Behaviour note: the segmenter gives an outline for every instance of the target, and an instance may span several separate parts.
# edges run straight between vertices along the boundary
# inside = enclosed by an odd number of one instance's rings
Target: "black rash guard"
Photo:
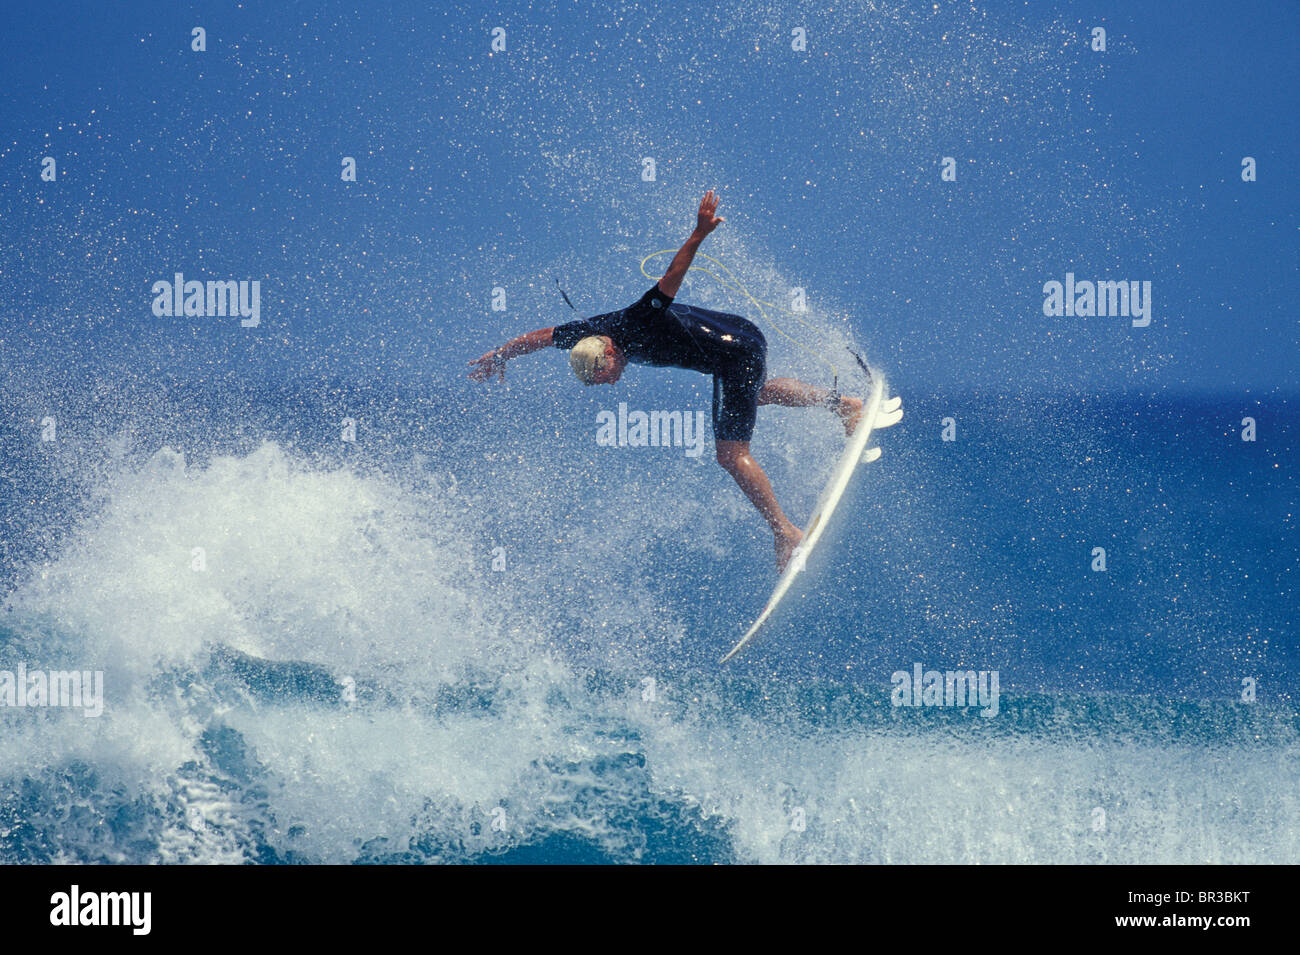
[[[627,308],[554,327],[552,343],[558,348],[569,349],[588,336],[608,336],[631,363],[683,368],[714,376],[713,419],[716,440],[749,441],[756,421],[758,392],[765,381],[766,340],[758,328],[743,317],[679,303],[661,292],[656,283],[635,303]]]

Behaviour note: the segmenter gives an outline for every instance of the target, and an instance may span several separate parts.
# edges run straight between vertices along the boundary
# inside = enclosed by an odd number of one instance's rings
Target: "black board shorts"
[[[766,341],[760,329],[743,317],[678,303],[671,308],[688,320],[698,335],[702,331],[709,340],[709,351],[717,357],[713,372],[713,392],[712,415],[715,440],[749,442],[756,424],[759,392],[766,380]]]

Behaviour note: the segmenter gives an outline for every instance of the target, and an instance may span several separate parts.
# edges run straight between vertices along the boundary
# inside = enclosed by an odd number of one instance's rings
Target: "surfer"
[[[550,346],[570,350],[570,365],[584,385],[615,384],[629,362],[698,371],[713,376],[713,424],[717,459],[773,530],[778,571],[783,570],[803,535],[780,508],[766,474],[751,455],[750,446],[758,406],[828,407],[840,416],[847,435],[853,433],[863,414],[863,401],[788,378],[766,379],[766,342],[761,331],[746,318],[673,301],[701,243],[724,219],[715,215],[719,200],[711,189],[699,204],[696,228],[674,257],[665,275],[632,305],[624,309],[524,334],[470,362],[472,380],[486,381],[497,375],[504,381],[506,361]]]

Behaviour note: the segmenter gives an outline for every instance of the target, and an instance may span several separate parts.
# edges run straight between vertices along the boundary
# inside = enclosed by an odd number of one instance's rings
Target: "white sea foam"
[[[513,608],[470,545],[473,509],[446,493],[447,485],[309,466],[269,443],[249,454],[191,467],[169,451],[117,480],[102,511],[76,534],[63,556],[22,586],[10,601],[16,634],[40,623],[48,640],[110,674],[103,719],[10,719],[0,745],[5,789],[25,778],[47,788],[35,818],[65,859],[223,861],[266,855],[339,863],[362,858],[456,860],[527,846],[561,833],[621,860],[647,857],[645,826],[669,812],[679,827],[726,835],[703,850],[761,862],[1230,862],[1297,859],[1298,803],[1279,775],[1297,762],[1294,743],[1255,752],[1226,744],[1208,769],[1202,744],[1182,741],[1103,742],[1027,734],[984,738],[842,723],[822,726],[759,696],[748,707],[725,700],[740,687],[703,674],[676,674],[663,656],[610,649],[602,683],[567,657],[565,634],[546,631],[547,607]],[[89,818],[123,802],[150,807],[137,825],[156,848],[142,853],[66,820],[69,803]],[[262,660],[355,682],[357,702],[285,685]],[[633,578],[628,616],[611,616],[611,645],[621,642],[650,592]],[[214,646],[249,654],[212,668]],[[579,543],[597,552],[624,544],[595,535]],[[206,571],[190,569],[193,546],[206,549]],[[658,673],[653,700],[642,698],[645,672]],[[91,771],[80,787],[65,782],[78,765]],[[1096,807],[1106,810],[1105,832],[1093,831]]]

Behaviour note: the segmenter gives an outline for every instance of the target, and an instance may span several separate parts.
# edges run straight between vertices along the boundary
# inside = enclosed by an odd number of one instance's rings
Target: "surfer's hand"
[[[718,205],[718,199],[712,190],[709,190],[702,199],[699,208],[697,218],[697,234],[708,235],[719,225],[723,223],[725,219],[714,215]]]
[[[489,381],[494,374],[499,375],[501,381],[505,381],[505,373],[506,359],[495,350],[469,362],[475,368],[468,374],[473,381]]]

